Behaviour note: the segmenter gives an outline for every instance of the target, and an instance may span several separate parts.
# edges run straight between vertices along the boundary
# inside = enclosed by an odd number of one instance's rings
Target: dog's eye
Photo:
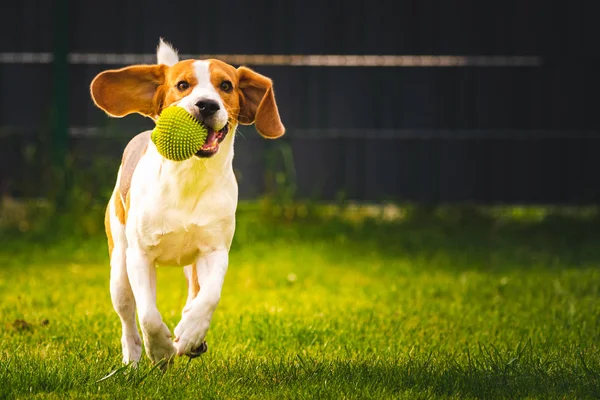
[[[177,83],[177,89],[181,91],[183,91],[187,90],[190,86],[188,82],[185,81],[181,81]]]
[[[233,89],[232,84],[230,81],[222,81],[220,85],[220,89],[224,91],[225,92],[229,92]]]

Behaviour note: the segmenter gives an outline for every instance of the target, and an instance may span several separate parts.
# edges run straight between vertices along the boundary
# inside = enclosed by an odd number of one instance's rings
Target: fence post
[[[53,55],[54,107],[52,130],[52,161],[55,172],[54,179],[56,186],[56,195],[57,207],[60,208],[64,205],[66,188],[66,160],[68,141],[69,109],[69,96],[68,67],[69,31],[68,0],[55,0]]]

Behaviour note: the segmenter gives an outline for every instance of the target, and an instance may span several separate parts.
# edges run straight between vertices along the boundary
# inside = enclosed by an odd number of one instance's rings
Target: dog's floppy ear
[[[163,93],[161,86],[164,82],[167,65],[137,65],[114,70],[106,70],[95,77],[91,84],[91,95],[94,102],[97,106],[113,117],[121,117],[133,113],[139,113],[146,116],[154,117],[159,114],[162,107]]]
[[[241,124],[248,125],[254,123],[257,131],[263,136],[267,138],[277,138],[281,136],[285,133],[285,128],[281,121],[275,99],[272,82],[269,78],[257,73],[246,67],[239,67],[237,70],[239,79],[240,101],[240,110],[238,119]]]

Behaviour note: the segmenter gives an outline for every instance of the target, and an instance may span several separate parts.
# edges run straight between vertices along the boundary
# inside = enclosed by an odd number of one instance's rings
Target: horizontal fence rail
[[[234,64],[246,64],[270,66],[307,66],[330,67],[540,67],[543,63],[543,58],[536,56],[473,56],[451,55],[275,55],[253,54],[204,54],[200,55],[180,54],[181,59],[202,59],[213,58]],[[156,54],[85,53],[70,53],[67,59],[73,64],[99,65],[122,64],[151,64],[156,63]],[[53,62],[53,55],[49,53],[0,53],[0,63],[9,64],[47,64]]]

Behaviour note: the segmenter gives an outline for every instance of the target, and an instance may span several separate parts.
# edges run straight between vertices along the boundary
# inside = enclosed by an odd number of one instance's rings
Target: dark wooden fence
[[[450,202],[577,204],[600,202],[600,137],[598,112],[599,74],[597,7],[594,2],[575,1],[556,4],[550,2],[414,1],[270,1],[182,2],[111,0],[100,2],[70,1],[67,23],[69,53],[79,56],[68,64],[69,149],[82,169],[102,157],[109,157],[107,175],[114,178],[120,154],[127,140],[152,122],[136,116],[111,121],[90,101],[88,85],[99,71],[124,65],[119,61],[84,61],[97,54],[153,54],[159,37],[164,36],[185,54],[414,55],[461,56],[465,62],[458,66],[329,66],[249,65],[273,79],[283,121],[289,130],[282,142],[265,141],[246,127],[236,139],[236,166],[242,198],[259,197],[265,190],[265,177],[271,167],[285,171],[298,196],[329,200],[340,196],[363,201],[404,200],[433,203]],[[34,187],[37,176],[28,170],[34,148],[53,145],[52,119],[57,110],[56,70],[49,61],[56,47],[56,6],[66,0],[22,0],[2,9],[0,32],[0,191],[22,196],[23,181]],[[521,65],[518,57],[529,57],[532,62]]]

